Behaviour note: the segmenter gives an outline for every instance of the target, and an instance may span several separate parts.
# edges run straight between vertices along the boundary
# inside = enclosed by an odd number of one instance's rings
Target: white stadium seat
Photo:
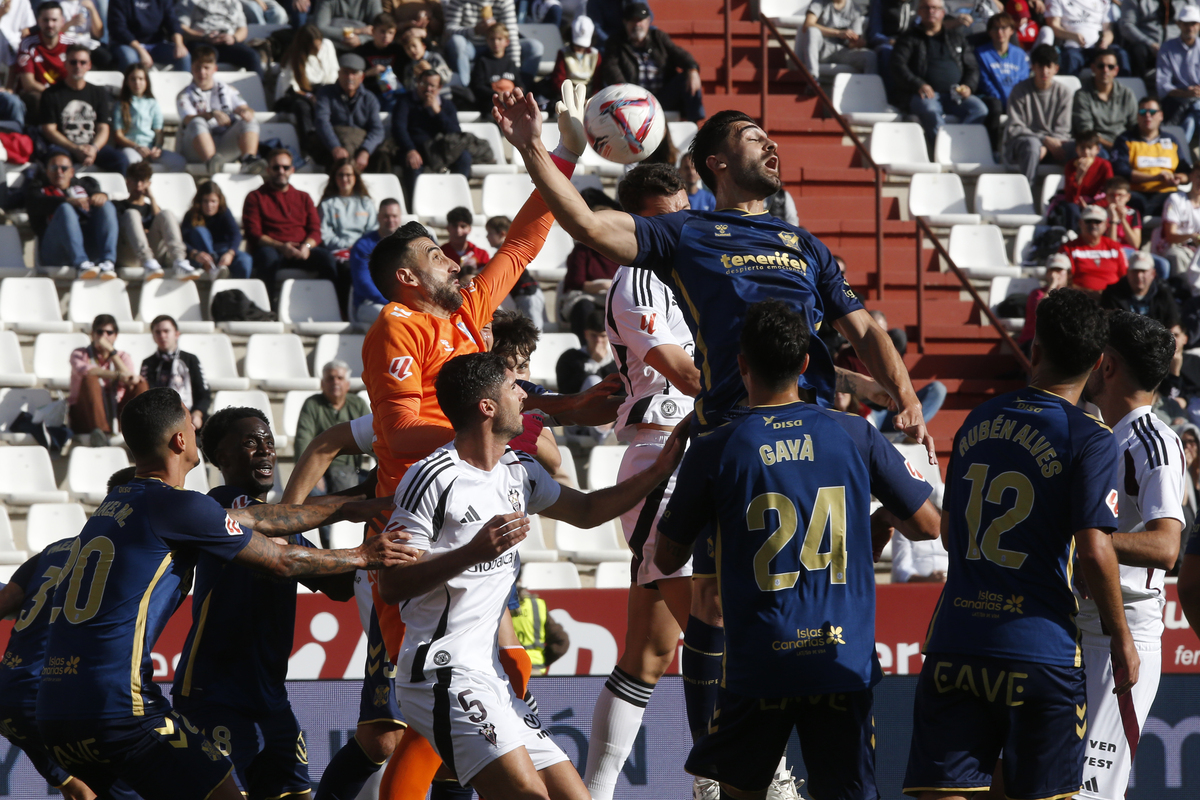
[[[1136,99],[1140,100],[1148,95],[1146,84],[1143,79],[1139,77],[1116,77],[1117,83],[1124,85],[1133,92]]]
[[[530,530],[526,537],[518,546],[522,562],[553,562],[558,560],[558,551],[547,547],[540,518],[537,514],[529,517],[530,523]]]
[[[603,181],[599,175],[587,173],[572,175],[571,182],[581,193],[584,189],[591,188],[601,191],[605,191]]]
[[[909,214],[913,216],[924,217],[931,226],[950,226],[958,224],[980,224],[980,215],[968,213],[965,192],[960,176],[952,173],[943,174],[917,174],[912,176],[909,192]]]
[[[151,192],[162,209],[171,211],[181,225],[190,209],[196,192],[196,182],[190,174],[183,173],[155,172],[151,178]]]
[[[591,449],[588,461],[588,475],[587,482],[589,491],[594,491],[616,485],[617,477],[622,460],[627,449],[625,444],[615,446],[598,446]]]
[[[36,553],[61,540],[75,538],[86,524],[88,516],[82,504],[73,503],[42,503],[34,504],[29,507],[26,525],[26,545],[31,552]],[[81,452],[90,448],[76,448]]]
[[[1018,228],[1012,244],[1011,262],[1016,266],[1030,265],[1034,264],[1034,255],[1032,246],[1039,227],[1034,225],[1023,225]]]
[[[27,277],[32,275],[32,269],[24,262],[24,249],[21,241],[19,229],[14,225],[0,226],[0,278]],[[11,170],[6,174],[10,177],[15,173]],[[17,212],[8,212],[12,215]]]
[[[26,372],[17,334],[12,331],[0,331],[0,386],[7,387],[30,387],[36,384],[38,378],[33,374]]]
[[[535,189],[533,182],[527,174],[489,174],[483,180],[481,205],[483,216],[490,217],[502,215],[513,219]]]
[[[689,121],[669,121],[667,126],[673,144],[680,154],[680,157],[688,151],[695,136],[698,131],[698,127],[697,123]]]
[[[100,314],[111,314],[116,320],[121,333],[144,331],[144,323],[133,319],[126,283],[119,279],[103,280],[91,279],[72,281],[68,302],[68,320],[79,330],[90,331],[94,318]]]
[[[351,323],[342,320],[335,288],[330,280],[303,280],[287,279],[281,286],[278,312],[280,321],[290,326],[298,333],[304,335],[316,335],[345,332],[351,329]]]
[[[123,176],[118,173],[92,172],[85,172],[80,175],[95,179],[99,184],[101,192],[105,193],[111,200],[123,200],[128,199],[128,190]]]
[[[28,556],[27,552],[15,549],[12,526],[6,509],[0,505],[0,564],[14,567],[24,563]],[[5,578],[5,582],[11,580],[11,573]]]
[[[262,78],[254,71],[240,71],[238,72],[218,72],[215,77],[220,81],[236,89],[242,96],[251,109],[256,112],[256,117],[260,123],[269,121],[272,115],[268,110]]]
[[[239,376],[232,344],[228,336],[222,333],[199,334],[189,333],[180,335],[179,342],[180,349],[195,355],[200,362],[206,381],[212,391],[232,390],[237,391],[249,390],[250,383],[247,378]]]
[[[470,187],[466,177],[455,173],[443,174],[424,173],[417,177],[413,194],[413,208],[411,212],[417,215],[422,223],[442,227],[446,225],[446,215],[452,208],[463,206],[475,212]]]
[[[90,342],[88,336],[82,333],[44,333],[38,335],[35,341],[33,365],[34,373],[45,386],[56,389],[68,389],[70,382],[70,366],[69,359],[72,351],[81,347],[86,347]]]
[[[118,95],[123,85],[124,79],[124,73],[114,70],[110,71],[92,70],[86,74],[86,82],[93,85],[102,86],[109,89],[114,96]],[[173,98],[170,104],[174,104]]]
[[[1055,195],[1063,188],[1065,180],[1065,176],[1061,174],[1051,174],[1046,176],[1042,181],[1038,199],[1038,211],[1045,214],[1047,207]]]
[[[943,171],[953,172],[962,175],[975,175],[1006,172],[1006,167],[996,162],[985,125],[971,125],[947,124],[939,131],[935,140],[935,159],[942,167]]]
[[[538,342],[538,346],[530,356],[530,380],[552,390],[557,390],[556,364],[561,354],[580,347],[578,336],[572,333],[543,333]]]
[[[1003,236],[999,228],[994,225],[956,225],[951,228],[948,247],[949,255],[956,265],[970,276],[980,278],[990,278],[1002,276],[1020,277],[1020,269],[1009,264]]]
[[[576,468],[574,458],[569,448],[563,447],[559,449],[562,462],[559,471],[560,474],[566,478],[565,484],[575,488],[581,487]],[[543,334],[543,340],[547,334]]]
[[[84,447],[76,446],[71,449],[68,465],[67,478],[67,488],[75,501],[96,505],[102,502],[107,493],[106,484],[112,473],[130,466],[129,457],[123,447]]]
[[[1035,211],[1030,186],[1025,176],[1016,174],[983,174],[977,181],[974,198],[974,211],[982,216],[985,221],[1008,227],[1015,227],[1025,224],[1037,224],[1042,216]]]
[[[582,585],[576,565],[568,562],[553,562],[551,563],[532,563],[523,565],[520,580],[522,586],[531,591],[553,589],[581,589]]]
[[[209,315],[211,319],[212,299],[222,291],[234,289],[242,291],[250,301],[263,310],[271,310],[270,301],[266,286],[260,279],[221,279],[213,281],[209,297]],[[249,335],[257,333],[282,333],[285,329],[283,322],[263,321],[238,321],[225,321],[216,323],[217,328],[232,334],[241,335]]]
[[[206,494],[210,490],[210,485],[208,480],[207,467],[202,458],[200,463],[186,474],[184,484],[185,489]]]
[[[240,225],[245,199],[248,194],[263,185],[263,178],[259,175],[245,175],[220,173],[212,176],[212,180],[219,186],[226,199],[227,206]],[[170,74],[168,73],[154,73],[158,74]]]
[[[69,501],[68,493],[57,488],[49,453],[44,447],[8,447],[0,449],[0,474],[5,478],[0,484],[0,500],[11,505],[30,505],[34,503],[59,503]]]
[[[880,122],[873,128],[870,138],[870,154],[873,161],[888,172],[898,174],[936,173],[941,171],[940,165],[930,162],[923,129],[919,124],[906,122]]]
[[[597,565],[595,580],[595,588],[599,589],[608,588],[628,588],[631,582],[630,564],[625,562],[603,562]]]
[[[176,322],[180,333],[211,333],[214,329],[214,323],[203,319],[199,292],[195,281],[180,281],[166,278],[143,283],[140,294],[138,316],[148,327],[156,317],[164,314],[172,317]]]
[[[290,149],[294,152],[303,152],[297,130],[292,123],[274,121],[266,122],[261,119],[269,115],[256,114],[260,122],[260,142],[272,139],[279,139],[282,146]]]
[[[779,24],[790,27],[798,27],[804,24],[807,10],[811,0],[760,0],[759,4],[760,12],[763,16],[777,20]]]
[[[1179,142],[1187,146],[1186,135],[1182,126],[1174,125],[1169,125],[1163,124],[1160,129],[1163,134],[1173,134]]]
[[[992,311],[999,316],[998,306],[1009,296],[1022,293],[1028,294],[1040,287],[1040,281],[1036,278],[1024,278],[994,277],[991,281],[988,299],[988,304]],[[1026,319],[1022,317],[1000,317],[1010,331],[1017,332],[1023,328]],[[987,324],[986,318],[980,324]]]
[[[599,563],[607,561],[629,561],[633,557],[623,538],[617,533],[614,521],[610,520],[594,528],[582,530],[562,521],[557,522],[555,530],[556,545],[560,552],[572,561],[582,563]]]
[[[302,341],[296,334],[252,334],[247,341],[244,368],[245,375],[253,383],[269,391],[287,391],[304,389],[319,390],[319,379],[310,376]]]
[[[342,360],[350,366],[351,374],[351,391],[358,391],[364,389],[361,377],[363,369],[362,354],[362,347],[365,336],[361,334],[332,333],[320,335],[313,351],[312,366],[312,374],[320,376],[325,364],[335,359]]]
[[[234,407],[248,407],[255,408],[263,412],[273,433],[277,449],[283,449],[289,440],[286,434],[276,425],[271,408],[270,400],[266,392],[259,390],[235,391],[224,390],[216,392],[210,413],[214,413],[225,408]]]
[[[563,40],[559,26],[552,24],[526,22],[520,25],[520,34],[522,38],[527,38],[539,41],[543,44],[544,50],[539,64],[538,75],[544,77],[552,72],[557,54],[563,47]]]
[[[123,332],[118,336],[117,345],[118,349],[129,353],[133,362],[134,370],[140,372],[141,364],[145,358],[156,352],[157,346],[151,333],[137,333],[127,334]]]
[[[1058,74],[1052,80],[1067,87],[1073,95],[1082,88],[1082,84],[1080,78],[1075,76]]]
[[[32,334],[54,332],[65,333],[75,329],[71,322],[63,320],[58,294],[53,279],[45,277],[11,277],[0,282],[0,327],[9,328],[23,334]],[[12,226],[4,226],[1,230],[8,230]]]
[[[546,241],[538,255],[527,267],[532,277],[536,280],[546,282],[556,282],[563,279],[566,274],[566,260],[574,248],[575,243],[571,236],[556,222],[551,225]]]
[[[402,215],[407,213],[403,191],[398,177],[390,173],[365,173],[359,176],[371,198],[375,201],[377,210],[382,202],[387,199],[392,199],[399,202]]]
[[[479,177],[496,174],[517,174],[517,167],[509,162],[506,156],[503,141],[497,126],[491,122],[474,122],[459,124],[463,133],[469,133],[488,143],[493,154],[494,164],[477,164],[473,162],[471,168],[472,177]]]
[[[33,413],[53,402],[50,392],[45,389],[35,388],[0,388],[0,440],[8,444],[37,444],[36,439],[30,434],[13,432],[9,429],[13,421],[23,412]]]
[[[831,100],[836,111],[846,117],[850,122],[861,125],[871,125],[901,121],[904,117],[896,108],[888,104],[885,87],[881,77],[874,74],[861,74],[841,73],[834,77]]]
[[[293,390],[286,393],[283,405],[282,431],[286,434],[289,440],[294,440],[297,430],[300,413],[304,403],[308,398],[313,396],[314,392],[307,390]]]
[[[302,174],[294,173],[289,183],[292,188],[301,190],[307,193],[313,201],[314,206],[319,206],[324,191],[329,181],[329,176],[321,173]]]

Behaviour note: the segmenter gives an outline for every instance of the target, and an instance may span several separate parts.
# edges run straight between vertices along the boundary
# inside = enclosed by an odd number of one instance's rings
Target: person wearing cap
[[[384,129],[380,117],[380,103],[376,95],[362,89],[366,62],[361,56],[353,53],[344,53],[338,58],[339,70],[336,83],[319,87],[317,91],[314,121],[320,146],[314,149],[313,156],[327,166],[340,159],[352,158],[361,172],[367,170],[370,159],[384,138]]]
[[[687,120],[700,122],[705,116],[698,63],[693,56],[671,40],[670,36],[652,25],[650,8],[643,1],[626,4],[623,11],[624,29],[608,40],[598,75],[596,88],[622,83],[636,84],[653,93],[666,111],[678,111]]]
[[[1036,310],[1039,303],[1052,291],[1070,286],[1071,274],[1071,259],[1062,253],[1055,253],[1047,260],[1044,284],[1030,293],[1027,298],[1024,324],[1017,342],[1028,357],[1036,330]]]
[[[1091,205],[1085,207],[1081,215],[1081,225],[1078,238],[1065,244],[1061,250],[1071,261],[1073,287],[1090,291],[1101,292],[1118,279],[1123,278],[1127,271],[1127,260],[1123,249],[1119,243],[1103,235],[1108,219],[1107,211],[1099,206]]]
[[[863,34],[866,22],[864,13],[853,0],[815,0],[807,9],[804,25],[796,32],[795,49],[812,75],[819,76],[820,63],[848,64],[860,73],[875,73],[877,61],[875,53],[869,48]]]
[[[1171,194],[1162,209],[1162,226],[1153,233],[1153,248],[1156,253],[1164,257],[1170,262],[1172,275],[1182,275],[1188,272],[1200,240],[1200,165],[1193,166],[1187,178],[1192,184],[1188,193],[1178,192]]]
[[[601,61],[600,51],[591,45],[595,31],[595,25],[589,17],[580,15],[574,19],[571,26],[571,41],[558,52],[553,70],[548,80],[549,87],[541,93],[548,97],[561,96],[561,85],[566,80],[571,80],[574,84],[588,86],[592,81]]]
[[[1150,254],[1138,250],[1129,261],[1128,271],[1124,277],[1108,286],[1101,295],[1102,308],[1123,310],[1156,319],[1168,328],[1178,322],[1179,313],[1170,289],[1156,277],[1154,262]]]
[[[1178,9],[1177,19],[1180,34],[1178,38],[1168,40],[1160,49],[1156,60],[1157,68],[1156,85],[1158,97],[1162,99],[1165,124],[1181,125],[1184,129],[1186,140],[1184,145],[1190,145],[1195,135],[1197,123],[1200,118],[1200,47],[1196,47],[1197,34],[1200,30],[1200,7],[1193,5],[1185,5]]]

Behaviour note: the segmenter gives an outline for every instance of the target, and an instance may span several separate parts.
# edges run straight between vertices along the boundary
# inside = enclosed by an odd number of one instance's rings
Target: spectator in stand
[[[263,75],[263,65],[258,53],[246,43],[248,32],[247,21],[241,0],[179,0],[177,10],[180,28],[185,41],[193,46],[203,44],[213,48],[217,53],[219,61],[228,63],[242,69],[256,72],[261,79]]]
[[[312,149],[314,157],[325,166],[346,158],[353,160],[359,171],[365,171],[374,153],[384,139],[384,129],[381,121],[379,99],[361,87],[367,62],[361,57],[351,52],[340,55],[338,80],[335,84],[320,87],[316,92],[315,122],[319,146]]]
[[[1200,28],[1200,8],[1194,5],[1184,5],[1178,13],[1179,38],[1167,40],[1158,53],[1156,79],[1157,95],[1161,100],[1166,124],[1182,125],[1185,135],[1185,145],[1189,146],[1195,138],[1197,123],[1200,118],[1200,47],[1196,47],[1197,33]]]
[[[297,422],[295,447],[301,454],[318,435],[335,425],[353,420],[371,413],[367,402],[356,394],[350,393],[350,367],[346,362],[335,359],[322,366],[321,392],[307,398],[302,405]],[[362,482],[362,455],[335,456],[313,491],[318,495],[331,494],[353,488]],[[323,546],[329,547],[328,530],[322,527],[321,536]]]
[[[1106,182],[1103,198],[1097,198],[1097,204],[1108,208],[1109,220],[1105,235],[1121,244],[1126,253],[1127,259],[1131,258],[1134,252],[1140,250],[1143,238],[1143,225],[1140,213],[1130,205],[1131,194],[1129,180],[1120,176],[1114,176]],[[1159,278],[1165,281],[1170,275],[1170,263],[1163,256],[1151,253]]]
[[[441,79],[441,94],[448,97],[451,93],[450,85],[454,75],[444,57],[436,51],[428,49],[425,42],[425,33],[423,29],[414,27],[407,30],[402,38],[402,52],[407,60],[404,64],[399,75],[401,88],[410,92],[415,91],[418,76],[429,69],[435,70]]]
[[[364,75],[364,87],[379,99],[381,111],[390,113],[395,105],[397,92],[402,90],[400,76],[404,69],[404,59],[405,49],[402,41],[396,41],[397,26],[393,17],[384,11],[373,20],[371,38],[355,48],[354,53],[363,58],[367,65]],[[421,40],[422,52],[424,29],[410,28],[405,34]],[[450,78],[447,70],[446,82]]]
[[[350,52],[362,43],[362,37],[370,37],[372,30],[370,21],[375,19],[384,10],[379,0],[314,0],[313,21],[327,40],[331,40],[339,52]]]
[[[1200,241],[1200,179],[1200,165],[1192,167],[1186,181],[1190,181],[1191,186],[1188,192],[1175,192],[1169,196],[1162,209],[1162,226],[1153,234],[1154,251],[1167,259],[1170,263],[1172,275],[1179,276],[1188,273]],[[1197,285],[1197,281],[1189,280],[1190,285]]]
[[[175,70],[187,72],[191,70],[191,58],[185,45],[173,0],[110,0],[108,16],[110,43],[114,49],[113,55],[116,68],[123,72],[135,63],[141,63],[149,69],[156,63],[173,65]]]
[[[866,18],[860,8],[851,0],[815,0],[807,9],[804,25],[797,31],[794,49],[812,76],[816,77],[820,75],[819,67],[820,63],[848,64],[859,73],[876,73],[877,59],[875,54],[868,46],[864,37]]]
[[[22,41],[28,34],[37,35],[37,22],[30,0],[10,0],[5,11],[4,5],[0,4],[0,26],[0,63],[11,68],[15,64]]]
[[[1160,0],[1123,0],[1120,4],[1120,20],[1118,25],[1123,45],[1130,58],[1132,75],[1150,81],[1150,73],[1155,70],[1157,57],[1164,43],[1179,36],[1179,28],[1169,19],[1171,3]]]
[[[157,347],[156,352],[143,360],[140,369],[140,374],[147,384],[147,388],[172,388],[179,394],[183,403],[189,410],[194,428],[199,429],[211,405],[211,393],[204,376],[201,364],[197,355],[178,349],[179,330],[175,319],[168,315],[159,315],[151,322],[151,332]]]
[[[294,168],[292,156],[288,150],[278,149],[270,152],[264,185],[250,193],[245,200],[242,220],[253,261],[254,275],[266,284],[273,306],[277,305],[276,274],[279,269],[290,268],[316,272],[318,277],[338,283],[334,255],[319,247],[321,241],[320,222],[316,208],[308,194],[289,185]]]
[[[601,63],[601,51],[592,45],[595,40],[595,25],[588,16],[577,16],[571,24],[571,40],[557,54],[555,64],[546,88],[541,92],[548,97],[560,97],[562,82],[570,80],[576,85],[590,86]]]
[[[1179,314],[1171,289],[1164,283],[1156,278],[1154,262],[1149,253],[1136,252],[1129,261],[1128,271],[1125,276],[1107,287],[1101,295],[1101,307],[1109,309],[1119,309],[1154,318],[1168,328],[1179,322]]]
[[[1200,355],[1184,352],[1189,341],[1188,335],[1181,324],[1177,323],[1170,328],[1176,343],[1176,350],[1167,376],[1160,385],[1159,392],[1163,402],[1163,411],[1172,424],[1181,424],[1193,422],[1194,418],[1200,418],[1200,387]]]
[[[626,82],[636,84],[652,92],[659,100],[664,110],[679,112],[685,120],[700,121],[705,117],[701,81],[698,63],[689,52],[672,41],[667,34],[651,24],[649,7],[643,2],[633,2],[624,7],[624,31],[608,40],[598,74],[600,87]]]
[[[1106,183],[1113,175],[1111,163],[1100,156],[1099,135],[1094,131],[1086,130],[1077,134],[1074,138],[1076,158],[1065,168],[1065,185],[1048,210],[1046,216],[1069,230],[1077,230],[1079,226],[1081,209],[1095,203],[1097,197],[1104,197]]]
[[[180,153],[162,149],[164,138],[164,120],[162,110],[150,88],[148,70],[140,64],[134,64],[126,73],[113,115],[113,139],[130,165],[144,161],[161,164],[166,172],[183,172],[186,168],[186,160]]]
[[[179,223],[171,211],[160,208],[150,189],[152,166],[145,161],[131,166],[126,176],[129,199],[114,201],[118,212],[119,234],[118,257],[123,264],[138,262],[143,268],[145,281],[164,277],[163,261],[173,265],[173,279],[183,281],[196,280],[203,274],[189,263]]]
[[[484,46],[483,42],[493,25],[502,24],[508,33],[505,52],[514,65],[523,73],[524,85],[531,86],[536,78],[544,46],[534,39],[519,39],[518,22],[515,0],[444,0],[445,30],[443,42],[446,56],[461,86],[470,86],[472,75],[472,64]]]
[[[527,88],[522,82],[522,77],[507,51],[508,35],[507,27],[500,23],[496,23],[490,27],[486,35],[487,51],[479,53],[475,58],[470,78],[469,88],[475,99],[476,107],[485,119],[491,119],[492,95],[510,91],[517,85]]]
[[[1045,160],[1064,165],[1074,157],[1074,149],[1070,141],[1070,121],[1072,105],[1072,92],[1064,85],[1052,80],[1058,72],[1058,55],[1051,45],[1039,45],[1031,52],[1032,76],[1017,84],[1011,92],[1008,108],[1009,119],[1005,128],[1004,161],[1025,175],[1032,188],[1035,184],[1038,165]]]
[[[576,334],[582,344],[586,344],[584,332],[588,318],[595,310],[604,308],[606,296],[619,265],[584,244],[577,242],[566,260],[566,272],[562,286],[562,296],[558,298],[558,319],[569,324],[570,330]],[[598,189],[586,189],[580,194],[593,211],[609,208],[619,210],[617,203]]]
[[[266,163],[257,155],[260,128],[253,111],[235,88],[215,79],[217,68],[217,53],[207,45],[197,48],[192,70],[193,80],[177,97],[177,107],[180,119],[180,150],[190,163],[204,162],[210,174],[221,173],[227,159],[236,158],[243,173],[260,174]]]
[[[903,93],[896,88],[890,69],[890,61],[896,39],[910,28],[915,20],[917,0],[876,0],[869,4],[868,12],[867,35],[868,44],[876,52],[878,69],[884,80],[889,96],[894,98]],[[897,98],[892,102],[900,102]]]
[[[455,207],[446,214],[448,241],[441,248],[445,255],[464,269],[472,269],[476,273],[489,262],[490,256],[487,251],[467,240],[472,231],[473,214],[470,209],[463,207]],[[462,278],[460,272],[460,283]]]
[[[39,249],[40,261],[43,265],[63,265],[77,268],[79,279],[99,278],[105,280],[117,278],[114,267],[118,238],[118,223],[116,209],[95,179],[89,176],[76,177],[71,159],[64,153],[54,153],[47,158],[44,172],[39,172],[31,182],[26,194],[26,205],[31,227],[40,241]]]
[[[42,96],[40,104],[40,132],[51,151],[67,153],[74,163],[83,167],[96,166],[100,171],[126,173],[129,164],[123,152],[109,143],[110,123],[112,116],[111,96],[106,88],[86,83],[86,76],[91,68],[91,52],[82,44],[72,44],[67,47],[65,58],[67,69],[65,76],[48,89]]]
[[[683,153],[680,161],[679,172],[681,178],[685,184],[691,209],[698,211],[716,211],[716,203],[714,194],[705,186],[693,163],[691,152]]]
[[[1168,198],[1178,191],[1177,187],[1187,183],[1191,165],[1190,151],[1170,133],[1161,130],[1162,112],[1158,99],[1147,97],[1139,101],[1137,126],[1121,135],[1115,140],[1112,150],[1112,161],[1114,174],[1129,178],[1133,195],[1130,203],[1144,216],[1159,215]]]
[[[240,0],[248,24],[261,25],[265,24],[278,25],[288,25],[290,21],[288,9],[275,0]],[[293,0],[286,4],[298,10],[297,23],[293,27],[302,27],[306,21],[307,12],[311,5],[310,0]]]
[[[586,11],[587,16],[594,22],[596,42],[599,46],[604,44],[611,38],[619,34],[623,27],[622,9],[623,3],[613,0],[587,0]]]
[[[903,106],[919,117],[931,147],[937,133],[945,125],[944,114],[954,114],[965,124],[984,123],[988,113],[987,105],[974,94],[980,77],[973,49],[966,40],[961,30],[946,28],[943,24],[945,13],[944,0],[921,0],[917,8],[921,23],[911,28],[897,38],[891,61],[892,79],[897,92],[905,97]]]
[[[423,173],[427,161],[433,156],[436,164],[449,167],[449,171],[470,177],[471,155],[465,148],[452,162],[445,163],[445,148],[441,146],[446,134],[461,133],[456,108],[450,98],[443,98],[440,93],[441,78],[434,70],[428,70],[418,78],[417,91],[410,97],[401,97],[393,116],[392,132],[399,149],[404,155],[404,176],[406,197],[411,205],[412,191],[418,176]]]
[[[1094,56],[1091,67],[1093,79],[1090,85],[1085,86],[1075,93],[1073,100],[1072,121],[1072,132],[1078,134],[1084,131],[1095,131],[1099,136],[1102,158],[1110,159],[1110,149],[1119,136],[1135,126],[1137,121],[1137,99],[1132,90],[1116,81],[1119,67],[1116,54],[1109,50],[1097,50]]]
[[[60,4],[55,0],[48,0],[39,5],[37,12],[37,29],[33,31],[20,42],[16,66],[20,99],[35,119],[41,95],[51,86],[66,75],[65,55],[67,47],[75,42],[74,37],[64,33],[65,21]],[[0,105],[12,105],[12,99],[0,93]],[[5,108],[6,116],[13,111]]]
[[[64,32],[72,36],[78,43],[83,44],[91,51],[93,64],[98,70],[106,70],[112,65],[112,55],[110,50],[100,42],[105,34],[105,17],[91,0],[59,0],[65,23]]]
[[[533,322],[539,332],[543,330],[546,324],[545,311],[545,299],[537,280],[526,270],[522,271],[516,283],[510,291],[508,299],[512,307]],[[490,247],[495,251],[503,245],[512,222],[507,216],[495,216],[488,219],[485,224],[486,236]]]
[[[1019,46],[1009,46],[1015,30],[1015,23],[1012,17],[1003,12],[988,18],[987,29],[989,41],[976,48],[976,54],[980,75],[978,97],[988,106],[988,117],[986,122],[993,148],[998,150],[1001,143],[1002,129],[1000,118],[1005,112],[1011,91],[1016,84],[1030,76],[1029,57]]]
[[[220,187],[212,180],[202,182],[198,187],[192,206],[183,223],[182,232],[191,264],[206,272],[212,280],[227,275],[233,278],[250,278],[253,264],[250,254],[239,250],[242,238],[238,223],[229,209]]]
[[[402,213],[400,201],[389,197],[380,204],[377,217],[379,226],[378,230],[366,234],[352,246],[349,258],[349,269],[353,290],[354,306],[351,310],[350,319],[361,324],[369,325],[373,323],[384,306],[389,302],[381,293],[371,278],[369,268],[369,258],[378,242],[394,233],[402,224]]]
[[[1038,305],[1049,293],[1058,289],[1070,286],[1072,265],[1069,257],[1062,253],[1055,253],[1048,258],[1042,286],[1031,292],[1027,298],[1024,323],[1022,330],[1018,338],[1018,343],[1028,357],[1036,329],[1036,310]]]
[[[342,158],[335,163],[318,208],[321,224],[322,247],[331,252],[340,261],[348,260],[350,248],[365,235],[378,228],[376,207],[360,177],[360,173],[352,159]]]
[[[912,541],[897,531],[892,532],[891,570],[892,583],[945,583],[949,560],[945,544],[940,538],[932,541]]]
[[[799,226],[799,219],[797,210],[794,200],[786,188],[781,188],[764,200],[765,210],[772,216],[795,226]]]
[[[1045,16],[1045,24],[1038,42],[1055,41],[1062,49],[1061,67],[1064,74],[1077,75],[1089,61],[1092,50],[1114,50],[1125,74],[1129,74],[1130,66],[1127,54],[1114,43],[1113,16],[1113,5],[1111,0],[1048,0]]]
[[[275,111],[291,113],[295,119],[300,142],[310,142],[317,136],[315,123],[316,91],[322,86],[334,84],[338,80],[339,68],[337,54],[332,41],[322,36],[316,25],[308,24],[297,30],[289,46],[280,59],[281,69],[275,85]]]
[[[584,319],[583,332],[580,337],[582,344],[581,348],[562,352],[556,364],[556,376],[559,393],[570,394],[584,391],[618,370],[609,345],[603,310],[594,308]]]
[[[114,424],[128,401],[147,390],[146,380],[138,373],[129,353],[117,349],[116,344],[119,328],[114,317],[108,314],[100,314],[94,318],[91,331],[91,344],[74,350],[70,357],[71,374],[68,401],[68,413],[69,427],[77,437],[90,436],[90,446],[106,446]]]
[[[1073,287],[1098,293],[1117,280],[1123,278],[1127,271],[1127,262],[1124,250],[1117,242],[1103,235],[1108,219],[1106,210],[1097,206],[1086,206],[1082,212],[1079,237],[1063,245],[1062,250],[1071,260]]]

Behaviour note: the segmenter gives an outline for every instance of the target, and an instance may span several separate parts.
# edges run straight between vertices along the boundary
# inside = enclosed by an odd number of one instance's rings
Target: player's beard
[[[732,174],[736,186],[742,190],[764,199],[774,194],[782,188],[783,182],[778,174],[773,174],[766,168],[764,163],[756,156],[751,158],[743,157],[737,168]]]
[[[520,410],[511,415],[506,414],[498,418],[495,428],[497,436],[508,441],[520,435],[524,432],[524,423],[522,414]]]
[[[464,301],[457,280],[449,276],[445,282],[437,282],[421,274],[419,278],[422,287],[427,294],[429,301],[449,313],[456,311],[460,308]]]

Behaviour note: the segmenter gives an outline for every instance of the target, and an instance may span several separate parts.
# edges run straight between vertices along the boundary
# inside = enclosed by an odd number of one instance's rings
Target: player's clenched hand
[[[372,536],[357,548],[367,563],[366,569],[378,569],[403,565],[414,562],[421,557],[422,552],[404,544],[411,536],[400,530],[383,535]]]
[[[613,422],[616,418],[620,403],[610,397],[623,387],[618,373],[607,375],[603,380],[586,390],[574,396],[574,402],[570,411],[564,415],[559,415],[559,421],[577,425],[596,426]],[[560,418],[565,416],[570,418],[566,420]]]
[[[468,545],[474,563],[482,563],[494,559],[526,538],[530,526],[528,518],[522,512],[513,512],[505,515],[496,515],[484,525]]]
[[[389,513],[394,503],[394,498],[388,497],[382,497],[363,500],[348,501],[339,508],[339,517],[343,520],[353,522],[368,522],[382,514]]]
[[[916,441],[924,445],[928,453],[929,465],[938,465],[933,437],[928,433],[919,402],[914,401],[897,413],[893,421],[895,429],[903,432]]]
[[[518,149],[531,146],[536,141],[540,140],[541,130],[541,113],[532,95],[527,95],[518,87],[511,92],[503,92],[493,95],[493,104],[492,115],[501,132],[510,143]]]
[[[587,148],[587,139],[583,123],[586,100],[586,86],[582,84],[576,86],[572,80],[565,80],[562,85],[562,100],[556,104],[557,121],[563,145],[577,156],[581,156]]]
[[[1112,636],[1110,646],[1112,664],[1115,684],[1113,693],[1119,696],[1128,693],[1138,681],[1140,665],[1140,658],[1131,636],[1126,632],[1125,637]]]

